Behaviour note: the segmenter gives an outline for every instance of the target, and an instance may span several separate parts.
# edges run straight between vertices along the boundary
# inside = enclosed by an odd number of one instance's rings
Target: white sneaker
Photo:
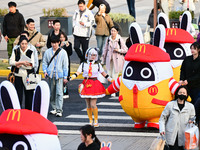
[[[116,93],[112,93],[114,94],[111,94],[111,97],[116,97]]]
[[[59,113],[56,113],[57,118],[58,117],[62,117],[62,113],[61,112],[57,112]]]
[[[50,113],[51,114],[55,115],[57,113],[55,109],[53,110],[51,110]]]
[[[69,95],[63,95],[63,99],[68,99],[69,97]]]

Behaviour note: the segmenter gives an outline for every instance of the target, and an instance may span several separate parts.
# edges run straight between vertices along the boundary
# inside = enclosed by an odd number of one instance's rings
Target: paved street
[[[107,97],[98,100],[97,104],[99,111],[99,121],[100,127],[96,129],[96,133],[100,140],[105,142],[112,141],[112,149],[115,150],[147,150],[153,140],[158,134],[158,130],[154,129],[146,129],[148,128],[140,129],[134,129],[133,126],[134,122],[123,110],[120,105],[117,98],[112,98],[109,96],[105,96]],[[59,132],[59,137],[63,150],[72,150],[77,149],[77,147],[80,142],[80,133],[79,131],[80,127],[88,123],[88,119],[87,115],[85,101],[79,97],[77,90],[78,84],[80,84],[82,80],[75,80],[68,83],[69,87],[70,98],[64,100],[63,113],[63,117],[56,117],[53,115],[48,114],[48,119],[54,123],[57,127]],[[6,79],[4,78],[0,78],[0,83]],[[0,112],[2,112],[2,109],[0,105]],[[109,85],[105,85],[106,88]]]
[[[101,141],[112,141],[112,150],[147,150],[157,135],[158,137],[158,130],[145,128],[143,129],[133,129],[134,121],[124,112],[119,103],[117,97],[112,99],[109,95],[101,99],[98,100],[97,104],[99,111],[99,121],[100,127],[96,128],[96,132],[97,136]],[[59,118],[49,114],[48,119],[51,121],[57,126],[59,133],[59,137],[61,144],[63,150],[75,150],[81,142],[80,137],[79,128],[83,125],[88,123],[85,101],[79,97],[77,89],[78,89],[78,84],[80,84],[82,80],[75,80],[68,83],[69,87],[70,98],[65,100],[64,99],[63,113],[63,117]],[[77,9],[77,0],[27,0],[23,1],[19,0],[14,0],[18,5],[18,10],[25,16],[25,20],[31,17],[35,20],[36,25],[36,29],[40,31],[39,18],[42,14],[42,8],[56,8],[63,7],[67,9],[69,15],[73,15],[75,9]],[[136,18],[144,33],[146,26],[147,20],[150,12],[153,7],[153,0],[136,0]],[[128,13],[128,9],[127,5],[126,0],[107,0],[110,4],[112,13]],[[0,59],[7,59],[6,43],[4,39],[0,44]],[[80,63],[75,51],[71,57],[71,63]],[[7,8],[7,3],[11,0],[0,0],[1,4],[0,8]],[[96,39],[93,35],[90,41],[90,46],[96,46]],[[69,34],[68,38],[73,44],[73,36]],[[7,78],[4,77],[0,77],[0,83]],[[197,9],[196,16],[200,13],[200,9]],[[176,1],[175,3],[177,7],[181,5]],[[200,1],[195,5],[200,7]],[[96,13],[97,9],[93,9],[93,13]],[[0,115],[2,111],[2,109],[0,105]],[[44,51],[47,50],[45,46]],[[47,38],[46,34],[44,37]],[[125,39],[127,37],[122,37]],[[108,85],[105,85],[106,88]]]

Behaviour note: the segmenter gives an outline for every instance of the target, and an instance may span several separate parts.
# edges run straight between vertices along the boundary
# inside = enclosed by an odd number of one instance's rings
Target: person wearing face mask
[[[180,78],[179,84],[182,85],[186,85],[188,87],[192,101],[190,101],[194,104],[195,104],[197,100],[200,96],[200,58],[199,54],[200,50],[200,46],[199,43],[195,42],[190,46],[190,47],[192,55],[191,56],[187,56],[184,60],[181,67]]]
[[[192,122],[191,120],[194,118],[195,114],[195,110],[193,104],[190,103],[186,101],[188,97],[188,89],[186,86],[182,85],[178,87],[175,93],[175,100],[172,101],[167,104],[160,117],[159,124],[159,131],[161,135],[165,135],[166,141],[168,143],[169,147],[170,150],[184,150],[185,140],[185,129],[187,124]]]
[[[87,112],[89,120],[89,124],[94,126],[95,127],[99,127],[98,120],[98,109],[96,105],[97,99],[97,98],[101,98],[105,96],[105,88],[97,78],[98,76],[98,72],[100,72],[108,81],[112,82],[113,80],[109,75],[105,73],[103,68],[102,65],[97,62],[98,58],[98,53],[97,48],[89,48],[86,52],[85,58],[87,59],[87,62],[82,62],[78,69],[76,73],[73,74],[70,78],[70,80],[74,80],[79,74],[83,72],[83,75],[84,79],[82,83],[83,85],[84,83],[84,87],[80,93],[79,93],[81,98],[85,98],[86,103],[87,107]],[[93,123],[92,112],[94,115],[94,124]]]

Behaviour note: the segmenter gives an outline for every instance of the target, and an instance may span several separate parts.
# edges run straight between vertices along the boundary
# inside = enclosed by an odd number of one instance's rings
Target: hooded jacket
[[[24,30],[25,24],[24,18],[22,14],[18,12],[20,11],[16,10],[16,12],[14,13],[9,12],[9,13],[5,15],[3,23],[3,35],[4,37],[7,36],[10,38],[15,38]]]

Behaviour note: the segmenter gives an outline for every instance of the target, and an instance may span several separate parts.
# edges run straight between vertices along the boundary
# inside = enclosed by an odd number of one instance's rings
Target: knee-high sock
[[[94,116],[94,120],[98,120],[98,108],[94,108],[92,109]]]
[[[92,108],[87,108],[87,112],[89,120],[92,120]]]

